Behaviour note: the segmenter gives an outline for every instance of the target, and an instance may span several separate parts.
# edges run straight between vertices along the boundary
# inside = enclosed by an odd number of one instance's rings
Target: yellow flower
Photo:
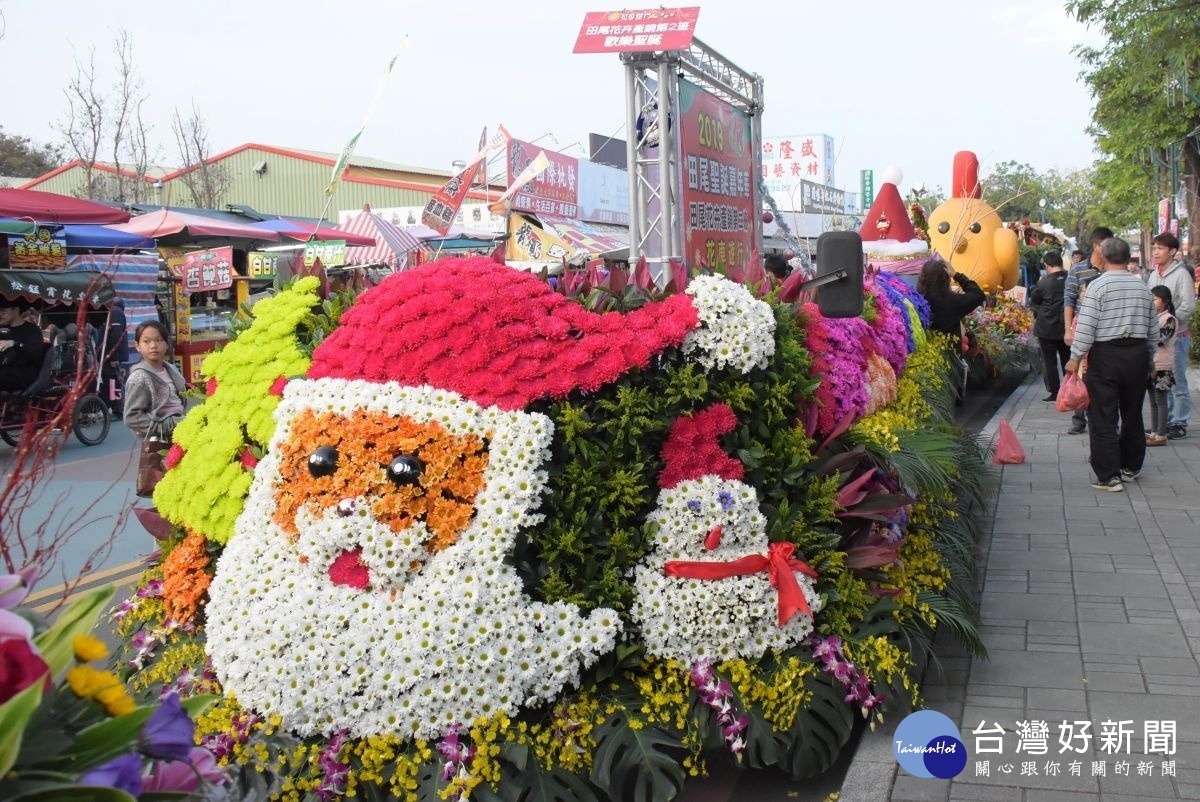
[[[86,664],[73,667],[67,672],[66,679],[68,685],[75,694],[81,698],[91,698],[105,683],[106,672],[102,672]]]
[[[76,660],[81,663],[108,658],[110,652],[104,643],[93,636],[85,634],[79,634],[73,640],[73,647]]]
[[[120,696],[105,704],[105,711],[112,717],[118,717],[126,715],[132,712],[136,709],[136,704],[132,698],[128,694],[122,693]]]

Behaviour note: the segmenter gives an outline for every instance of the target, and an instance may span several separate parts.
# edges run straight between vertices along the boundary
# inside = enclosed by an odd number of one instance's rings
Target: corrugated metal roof
[[[353,153],[348,162],[350,166],[356,166],[371,169],[378,169],[399,172],[423,174],[448,178],[454,174],[449,171],[401,164],[359,155]],[[297,148],[286,148],[295,152],[336,161],[340,154]]]

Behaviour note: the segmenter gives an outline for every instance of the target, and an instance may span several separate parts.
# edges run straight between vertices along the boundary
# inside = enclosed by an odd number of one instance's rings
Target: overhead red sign
[[[574,47],[573,53],[606,53],[685,50],[691,46],[700,9],[695,7],[587,12]]]

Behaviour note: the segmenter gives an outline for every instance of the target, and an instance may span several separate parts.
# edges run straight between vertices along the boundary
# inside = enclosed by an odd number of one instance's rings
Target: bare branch
[[[224,165],[210,163],[210,150],[207,127],[198,107],[193,102],[190,115],[186,120],[176,108],[172,120],[172,129],[175,135],[180,160],[186,169],[180,178],[190,195],[192,203],[197,207],[215,209],[220,208],[231,181],[228,171]]]

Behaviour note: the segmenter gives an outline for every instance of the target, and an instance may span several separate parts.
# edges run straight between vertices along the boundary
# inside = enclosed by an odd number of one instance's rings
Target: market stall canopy
[[[252,227],[275,232],[286,238],[302,242],[311,240],[322,241],[344,240],[348,247],[374,247],[377,243],[374,238],[323,226],[315,226],[296,221],[279,218],[248,224]]]
[[[41,191],[10,188],[0,188],[0,217],[22,218],[45,223],[124,223],[130,219],[129,213],[124,210],[72,197]]]
[[[84,224],[62,226],[67,248],[77,248],[131,250],[154,248],[156,244],[152,238],[119,230],[108,226]]]
[[[399,271],[408,265],[409,254],[429,250],[428,246],[408,232],[387,221],[377,214],[364,210],[337,227],[336,231],[375,238],[377,244],[373,247],[346,247],[346,265],[363,265],[376,264],[387,265]]]
[[[37,227],[35,223],[23,220],[7,219],[0,219],[0,234],[21,236],[34,233]]]
[[[48,306],[78,303],[79,299],[87,298],[90,306],[94,308],[110,307],[115,297],[113,285],[109,277],[102,273],[89,271],[0,270],[0,295],[10,300],[22,299]]]
[[[422,224],[418,224],[410,226],[405,226],[402,230],[423,241],[432,240],[457,239],[466,239],[487,242],[503,238],[504,234],[482,230],[469,229],[452,224],[444,235],[430,227]]]
[[[258,241],[279,241],[281,237],[279,233],[247,224],[227,222],[198,215],[164,209],[136,217],[128,223],[112,226],[117,230],[152,238],[162,244],[179,244],[204,239],[219,238]]]

